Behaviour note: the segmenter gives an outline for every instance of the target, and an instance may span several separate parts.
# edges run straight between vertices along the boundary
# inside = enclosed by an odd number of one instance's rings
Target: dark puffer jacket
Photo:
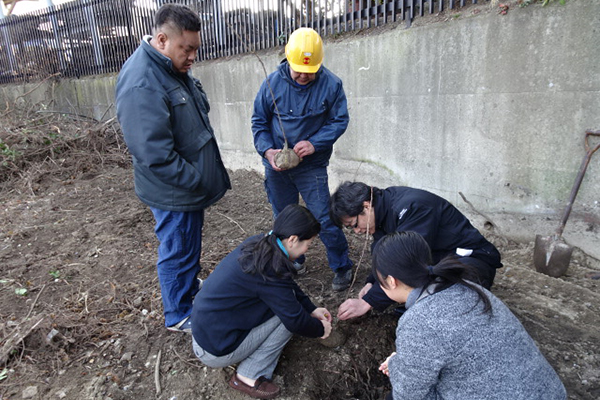
[[[214,134],[208,118],[209,105],[201,84],[189,74],[181,74],[173,70],[171,60],[161,54],[148,43],[149,37],[145,37],[140,46],[125,63],[118,77],[116,89],[117,115],[128,147],[133,159],[136,193],[142,202],[152,207],[169,211],[196,211],[206,208],[220,199],[231,186],[228,174],[223,164]]]

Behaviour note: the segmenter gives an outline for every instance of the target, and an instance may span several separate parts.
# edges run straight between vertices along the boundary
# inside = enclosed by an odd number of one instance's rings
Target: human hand
[[[301,141],[296,144],[293,149],[294,151],[301,159],[305,157],[314,153],[315,149],[313,145],[309,141],[305,140],[306,141]]]
[[[360,291],[358,297],[360,299],[362,299],[365,294],[372,288],[373,284],[371,283],[367,283]]]
[[[372,307],[365,301],[361,299],[348,299],[339,306],[337,317],[341,320],[345,320],[358,317],[363,315],[369,311]]]
[[[330,312],[325,308],[319,307],[314,310],[311,314],[311,316],[320,320],[325,320],[331,323],[332,321],[332,317]]]
[[[396,355],[396,352],[394,352],[380,365],[379,370],[387,376],[389,377],[388,363],[392,356]]]
[[[265,158],[267,159],[271,166],[275,171],[282,171],[282,169],[278,167],[275,163],[275,156],[279,151],[280,153],[281,149],[268,149],[264,154]]]
[[[319,321],[323,324],[324,330],[324,334],[321,338],[321,339],[325,339],[329,337],[330,333],[331,335],[332,327],[331,322],[330,322],[326,320],[321,320]]]

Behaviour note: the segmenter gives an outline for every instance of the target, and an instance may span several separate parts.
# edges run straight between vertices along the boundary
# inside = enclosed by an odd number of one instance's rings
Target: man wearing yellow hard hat
[[[335,141],[348,129],[349,117],[346,98],[341,80],[322,65],[324,53],[322,39],[314,29],[300,27],[291,34],[285,49],[286,57],[262,84],[255,99],[252,126],[255,148],[262,157],[265,168],[265,188],[275,216],[289,204],[297,204],[301,195],[307,207],[319,221],[322,227],[320,237],[326,248],[329,265],[334,274],[332,289],[339,292],[348,288],[352,278],[352,263],[348,256],[348,245],[343,231],[331,222],[328,211],[329,193],[327,169]],[[284,147],[286,138],[290,149],[301,159],[298,165],[284,169],[278,167],[275,158]],[[305,270],[303,257],[295,261],[295,265],[300,274]]]

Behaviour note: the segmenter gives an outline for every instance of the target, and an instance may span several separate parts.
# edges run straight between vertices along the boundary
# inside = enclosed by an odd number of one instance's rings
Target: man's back
[[[501,267],[500,255],[492,244],[487,241],[483,236],[458,209],[445,199],[430,192],[414,188],[401,186],[396,186],[376,191],[374,195],[376,208],[375,212],[378,228],[374,235],[376,240],[388,233],[399,231],[415,231],[423,236],[431,248],[434,264],[446,256],[464,250],[470,254],[462,254],[479,258],[498,268]]]

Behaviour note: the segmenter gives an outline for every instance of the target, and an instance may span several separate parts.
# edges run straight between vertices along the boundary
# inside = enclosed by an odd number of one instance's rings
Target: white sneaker
[[[168,330],[174,332],[191,333],[191,321],[190,317],[186,317],[181,321],[177,324],[172,326],[167,327]]]

